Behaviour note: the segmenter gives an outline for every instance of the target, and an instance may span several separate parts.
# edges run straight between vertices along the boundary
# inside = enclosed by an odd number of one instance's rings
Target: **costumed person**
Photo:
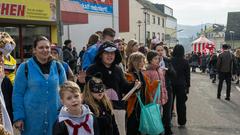
[[[85,88],[83,93],[84,101],[89,107],[90,109],[96,117],[99,129],[99,135],[119,135],[119,131],[115,120],[113,112],[113,108],[112,104],[110,100],[105,93],[105,89],[106,90],[101,78],[102,78],[102,74],[101,73],[97,73],[96,75],[86,77],[86,84],[84,88]]]
[[[98,53],[95,58],[95,64],[91,65],[88,69],[86,73],[88,74],[86,75],[93,75],[99,72],[103,73],[102,79],[103,83],[106,87],[106,92],[108,96],[112,102],[113,105],[115,118],[120,134],[126,134],[125,131],[125,101],[122,101],[123,95],[128,93],[134,86],[141,86],[141,83],[138,81],[133,81],[132,83],[128,83],[124,76],[124,74],[122,70],[118,65],[122,60],[121,56],[119,51],[114,44],[114,43],[106,41],[99,47],[98,52]]]
[[[98,126],[94,117],[88,106],[86,104],[82,104],[82,94],[80,93],[80,89],[78,85],[74,82],[70,81],[66,81],[61,87],[59,92],[62,104],[64,105],[61,109],[60,113],[59,114],[58,119],[54,125],[53,131],[52,135],[98,135]]]
[[[7,56],[5,55],[10,54],[15,47],[15,43],[9,34],[5,32],[0,32],[0,82],[1,86],[0,95],[0,134],[3,135],[13,135],[13,130],[11,122],[9,115],[7,111],[7,106],[6,108],[5,100],[7,97],[4,92],[4,95],[2,90],[3,86],[7,86],[5,85],[7,84],[3,85],[6,81],[4,81],[6,77],[5,78],[4,65],[4,56]],[[9,78],[8,80],[9,84],[11,85]],[[10,100],[8,97],[8,101],[11,101],[11,97]]]
[[[1,56],[3,57],[4,63],[4,67],[3,65],[5,75],[3,78],[1,85],[2,92],[4,99],[7,111],[9,115],[11,122],[13,122],[13,117],[12,100],[13,82],[15,78],[16,61],[10,54],[14,49],[16,45],[14,41],[8,33],[4,32],[3,31],[0,35],[1,35],[0,43],[2,47],[0,50],[2,54]]]

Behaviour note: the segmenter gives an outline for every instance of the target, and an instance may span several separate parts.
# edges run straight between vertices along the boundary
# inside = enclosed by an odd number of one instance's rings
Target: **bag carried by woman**
[[[153,102],[149,104],[145,105],[143,104],[141,100],[140,95],[141,94],[137,93],[137,97],[140,104],[141,108],[140,120],[139,131],[144,134],[150,134],[148,135],[158,134],[162,133],[164,130],[161,118],[161,113],[159,104],[156,103],[157,98],[160,98],[160,82],[158,85],[158,88],[155,94]]]

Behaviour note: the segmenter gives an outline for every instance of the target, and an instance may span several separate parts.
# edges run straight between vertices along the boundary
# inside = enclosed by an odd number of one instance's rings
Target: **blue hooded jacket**
[[[45,77],[40,68],[34,60],[33,57],[27,61],[28,67],[28,78],[26,78],[25,71],[25,64],[24,63],[20,65],[17,71],[13,91],[13,109],[14,121],[23,120],[24,124],[24,131],[20,134],[25,135],[52,135],[52,129],[53,125],[57,118],[58,110],[61,106],[60,99],[58,91],[59,91],[59,86],[63,84],[66,80],[66,75],[64,69],[60,63],[60,73],[59,75],[56,61],[52,61],[51,63],[49,75],[48,77]]]

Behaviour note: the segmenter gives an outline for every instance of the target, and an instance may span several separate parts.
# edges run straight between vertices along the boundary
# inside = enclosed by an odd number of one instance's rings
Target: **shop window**
[[[25,26],[0,26],[0,31],[6,32],[10,34],[10,35],[14,40],[16,44],[16,46],[14,50],[11,54],[14,58],[16,58],[18,64],[22,62],[22,60],[26,58],[30,58],[32,55],[32,50],[33,42],[37,36],[42,35],[46,36],[50,41],[50,35],[51,31],[50,30],[50,26],[39,26],[31,25],[27,25]],[[22,37],[21,39],[19,38]]]
[[[50,41],[50,27],[30,25],[25,25],[27,26],[22,27],[22,31],[23,45],[23,52],[24,58],[28,58],[32,57],[32,51],[33,43],[37,36],[41,36],[39,35],[46,36]]]
[[[20,50],[19,35],[19,27],[2,26],[0,26],[0,30],[1,32],[5,32],[9,33],[9,34],[14,40],[16,44],[16,46],[14,50],[11,54],[12,56],[16,58],[20,58]]]

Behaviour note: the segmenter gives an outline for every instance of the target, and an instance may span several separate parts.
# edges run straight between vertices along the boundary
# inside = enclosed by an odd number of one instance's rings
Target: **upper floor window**
[[[155,24],[155,16],[153,15],[152,14],[153,24]]]
[[[147,24],[150,25],[150,14],[147,14]]]
[[[158,17],[158,25],[160,25],[160,17]]]
[[[165,21],[163,17],[162,20],[162,27],[165,27]]]

